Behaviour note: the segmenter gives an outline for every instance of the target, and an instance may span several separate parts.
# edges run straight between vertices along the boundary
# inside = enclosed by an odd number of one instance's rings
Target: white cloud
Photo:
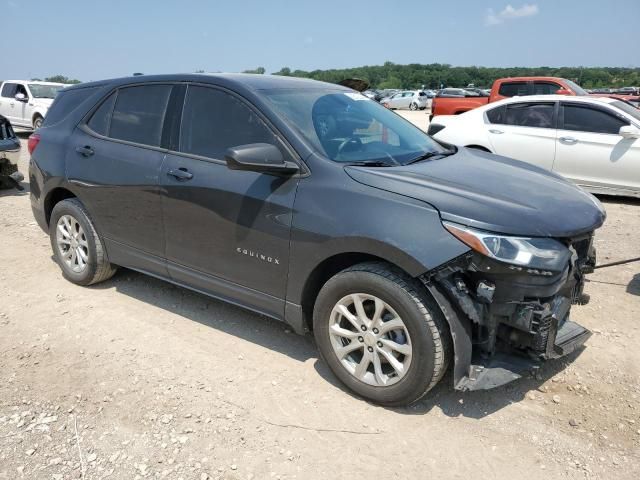
[[[490,26],[501,24],[506,21],[526,17],[537,15],[539,12],[538,4],[525,4],[519,8],[515,8],[509,3],[503,10],[496,14],[492,8],[488,9],[485,19],[485,25]]]

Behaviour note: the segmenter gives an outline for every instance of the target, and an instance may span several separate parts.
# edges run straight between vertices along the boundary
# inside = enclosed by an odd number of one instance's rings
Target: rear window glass
[[[58,93],[53,103],[47,113],[42,126],[47,126],[55,124],[59,122],[65,118],[82,103],[94,93],[98,87],[92,87],[88,88],[74,89]]]
[[[108,136],[109,126],[115,100],[116,94],[114,93],[109,96],[109,98],[102,103],[94,113],[88,123],[89,128],[100,135]]]
[[[504,113],[505,107],[501,106],[487,111],[486,115],[490,123],[495,124],[502,124],[504,121]]]
[[[543,128],[553,128],[553,122],[554,103],[519,103],[507,105],[506,107],[503,124],[510,125]]]
[[[499,90],[499,95],[507,97],[519,96],[523,96],[528,95],[528,84],[525,82],[505,82],[500,85]]]
[[[554,94],[562,87],[556,83],[542,82],[534,82],[534,88],[533,95],[541,95]]]
[[[14,98],[17,85],[12,83],[5,83],[2,88],[0,95],[1,96],[5,98]]]
[[[113,112],[108,136],[112,138],[152,146],[160,146],[164,116],[172,87],[168,85],[145,85],[119,89],[117,97],[115,107]]]

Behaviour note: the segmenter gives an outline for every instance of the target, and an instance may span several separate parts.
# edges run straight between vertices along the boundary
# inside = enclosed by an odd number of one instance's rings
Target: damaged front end
[[[592,272],[595,265],[595,255],[592,232],[575,238],[559,239],[532,239],[508,237],[477,231],[453,224],[444,224],[452,234],[471,247],[472,251],[424,275],[422,281],[439,304],[450,326],[455,357],[454,368],[454,387],[461,390],[478,390],[494,388],[519,378],[543,361],[564,356],[580,348],[592,333],[569,319],[571,304],[587,304],[589,298],[583,291],[585,274]]]

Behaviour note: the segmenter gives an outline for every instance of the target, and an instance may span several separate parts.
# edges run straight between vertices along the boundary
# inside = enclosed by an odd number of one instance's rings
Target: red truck
[[[489,103],[506,98],[516,96],[552,94],[575,95],[589,95],[586,91],[572,81],[555,77],[510,77],[496,80],[493,84],[489,97],[470,96],[466,97],[437,97],[433,99],[430,119],[438,115],[457,115]]]

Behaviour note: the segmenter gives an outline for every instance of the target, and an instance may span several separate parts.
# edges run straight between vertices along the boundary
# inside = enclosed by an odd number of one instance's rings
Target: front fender
[[[287,301],[300,306],[306,281],[318,265],[333,256],[344,253],[358,253],[374,256],[400,267],[410,275],[416,277],[468,251],[468,247],[455,239],[442,225],[438,211],[424,202],[362,184],[345,175],[338,180],[334,177],[324,181],[317,176],[312,182],[310,178],[300,180],[292,224],[289,277],[287,287]]]

